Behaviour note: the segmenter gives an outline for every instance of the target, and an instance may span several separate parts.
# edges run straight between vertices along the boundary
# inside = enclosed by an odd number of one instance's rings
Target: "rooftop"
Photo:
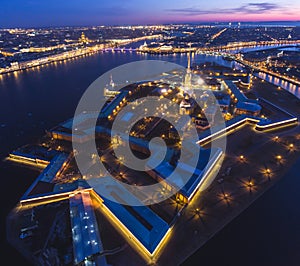
[[[261,106],[259,104],[257,100],[247,98],[239,89],[234,83],[233,81],[229,80],[224,80],[225,83],[233,95],[236,97],[237,101],[236,107],[239,109],[243,109],[252,112],[256,112],[261,110]]]
[[[124,187],[107,177],[102,177],[101,180],[93,179],[95,180],[88,180],[89,183],[104,201],[104,204],[114,216],[118,219],[149,252],[151,254],[153,253],[166,234],[169,229],[169,225],[155,213],[151,209],[146,206],[129,206],[130,202],[134,201],[139,202],[137,198],[126,190]],[[115,198],[115,202],[107,199],[101,196],[101,192],[104,188],[111,197]]]
[[[54,157],[47,166],[38,177],[31,186],[30,186],[21,199],[22,200],[26,199],[29,197],[35,197],[37,192],[38,194],[43,193],[42,195],[43,195],[47,192],[48,193],[52,193],[53,185],[52,187],[52,182],[56,176],[63,167],[69,157],[69,155],[65,153],[60,153]],[[48,183],[49,185],[45,184]]]
[[[245,110],[253,112],[257,112],[261,110],[262,109],[260,105],[255,103],[249,102],[239,102],[236,104],[236,108]]]
[[[249,99],[241,92],[232,80],[224,80],[225,83],[230,90],[232,94],[236,97],[238,101],[248,101]],[[249,100],[251,101],[252,101],[254,100]]]
[[[127,96],[129,92],[128,90],[124,90],[118,94],[111,102],[104,106],[102,110],[101,111],[100,116],[103,117],[107,118],[108,116],[112,114],[113,111],[121,102]]]
[[[170,163],[170,155],[159,165],[155,169],[151,166],[153,162],[150,159],[148,163],[149,168],[156,172],[161,178],[166,179],[173,173],[177,166],[180,174],[174,176],[171,180],[167,180],[170,184],[172,186],[179,189],[180,193],[189,198],[193,195],[195,191],[198,187],[202,180],[205,176],[208,165],[214,160],[215,156],[218,152],[218,150],[212,149],[206,149],[200,148],[199,159],[196,168],[195,168],[190,165],[186,163],[180,162],[175,166]],[[190,177],[187,182],[186,181],[186,177]]]
[[[98,229],[98,224],[93,210],[91,198],[89,192],[81,192],[75,194],[69,198],[70,206],[70,214],[72,230],[73,241],[74,261],[76,265],[83,261],[87,258],[98,253],[103,252],[103,248]],[[101,255],[100,259],[101,261],[100,265],[107,265],[105,257]]]

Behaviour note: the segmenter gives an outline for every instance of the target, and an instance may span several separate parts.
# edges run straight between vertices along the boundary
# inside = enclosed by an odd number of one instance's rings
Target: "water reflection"
[[[281,79],[265,73],[261,72],[254,74],[254,76],[258,77],[271,83],[284,89],[288,91],[300,99],[300,90],[299,86],[296,85]]]

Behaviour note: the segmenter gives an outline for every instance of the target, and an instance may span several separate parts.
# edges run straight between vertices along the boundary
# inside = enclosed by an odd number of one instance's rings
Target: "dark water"
[[[255,74],[254,75],[271,83],[282,88],[283,88],[293,94],[298,98],[300,99],[300,87],[294,84],[293,84],[281,79],[265,73],[260,72]]]
[[[113,53],[105,53],[45,66],[7,75],[0,76],[0,157],[4,158],[8,152],[24,144],[33,143],[44,134],[45,130],[72,116],[83,92],[93,81],[103,73],[122,64],[138,60],[151,59],[156,59],[172,61],[187,66],[187,55],[156,56],[131,53]],[[300,183],[296,178],[296,174],[290,174],[267,193],[217,235],[193,257],[183,265],[300,265],[299,255],[300,223],[299,205],[300,195]],[[1,196],[1,254],[7,255],[10,261],[9,265],[26,265],[24,259],[6,242],[5,233],[5,218],[34,179],[39,173],[23,168],[13,167],[1,161],[0,166],[0,175],[2,187]],[[205,56],[201,55],[194,58],[197,62],[214,61],[230,66],[232,62],[223,61],[220,57]],[[285,261],[290,263],[280,263]]]

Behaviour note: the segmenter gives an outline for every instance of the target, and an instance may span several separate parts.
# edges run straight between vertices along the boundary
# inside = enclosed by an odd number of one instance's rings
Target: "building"
[[[120,93],[121,92],[117,89],[115,89],[115,84],[112,77],[112,74],[110,78],[110,82],[104,89],[104,96],[108,98],[114,97]]]
[[[78,41],[81,43],[86,44],[88,44],[90,41],[85,35],[83,31]]]
[[[215,176],[209,174],[213,168],[222,156],[222,150],[220,149],[215,150],[205,149],[201,148],[198,162],[196,168],[193,167],[186,163],[174,163],[174,155],[176,158],[177,155],[176,151],[168,149],[167,155],[165,159],[160,165],[155,168],[151,167],[156,163],[153,161],[149,160],[147,164],[147,168],[149,175],[153,177],[157,181],[161,183],[168,191],[175,192],[177,199],[185,203],[190,201],[197,191],[202,191],[206,189],[211,183],[215,177]],[[168,178],[174,171],[178,167],[180,175],[173,177],[171,181]],[[186,183],[186,177],[189,177]]]
[[[86,180],[92,186],[97,198],[101,204],[100,210],[102,210],[114,225],[119,228],[123,235],[128,238],[130,244],[135,246],[145,254],[151,257],[155,255],[163,241],[167,236],[170,229],[169,225],[147,206],[143,205],[138,199],[115,180],[107,177],[103,177]],[[113,197],[114,201],[105,198],[102,194],[103,191]],[[131,203],[135,202],[135,206]]]
[[[194,112],[196,106],[195,101],[191,98],[190,98],[188,94],[184,94],[184,97],[179,106],[179,113],[182,115],[192,115]]]
[[[196,127],[197,128],[201,130],[205,130],[211,127],[210,126],[210,125],[207,119],[205,118],[199,117],[195,117],[197,118],[193,118],[193,121]]]
[[[258,116],[260,114],[261,110],[261,106],[258,104],[253,103],[249,102],[245,101],[247,102],[237,102],[236,106],[235,107],[235,111],[234,109],[235,114],[239,115],[244,114],[254,116]]]
[[[147,48],[148,48],[148,46],[145,40],[144,43],[144,44],[139,47],[139,50],[143,50]]]
[[[102,109],[99,116],[101,117],[99,118],[107,118],[109,119],[116,115],[120,109],[122,105],[124,105],[126,102],[128,94],[129,96],[129,91],[127,90],[123,90],[117,95],[115,97],[112,101],[106,104]]]
[[[224,82],[224,86],[227,90],[230,95],[231,95],[232,101],[236,104],[235,106],[234,113],[238,115],[244,114],[253,116],[257,116],[259,115],[261,111],[261,107],[258,102],[257,100],[252,99],[248,99],[238,88],[233,81],[229,80],[225,80]]]
[[[22,197],[20,201],[22,203],[23,203],[27,201],[31,201],[31,199],[35,200],[37,198],[37,194],[40,197],[47,197],[53,195],[53,189],[55,185],[53,182],[55,178],[59,176],[71,160],[72,156],[71,154],[62,153],[58,153],[49,163],[47,166],[33,183],[27,190]]]
[[[158,48],[159,52],[164,53],[169,53],[173,52],[173,47],[170,45],[163,45]]]
[[[221,112],[227,113],[229,109],[231,100],[230,97],[230,95],[222,93],[222,94],[219,95],[215,95],[217,99],[218,104],[220,108],[223,111]]]
[[[99,229],[95,214],[93,208],[92,200],[88,191],[81,191],[76,193],[70,194],[69,202],[70,208],[70,216],[72,232],[73,246],[74,265],[80,265],[84,262],[86,266],[88,262],[92,265],[106,266],[107,264],[105,256],[98,256],[104,251],[100,236]]]
[[[99,116],[98,115],[97,113],[82,113],[75,117],[61,123],[59,125],[54,127],[49,130],[46,131],[47,135],[57,140],[62,140],[70,142],[75,141],[73,142],[81,143],[85,142],[89,140],[93,137],[94,131],[94,129],[90,127],[92,123],[88,123],[89,120],[92,120]],[[76,121],[77,125],[78,126],[74,128],[74,132],[73,129],[73,122]]]
[[[206,78],[206,80],[205,81],[207,86],[209,86],[209,89],[214,90],[220,90],[221,88],[221,84],[218,79],[214,78]]]

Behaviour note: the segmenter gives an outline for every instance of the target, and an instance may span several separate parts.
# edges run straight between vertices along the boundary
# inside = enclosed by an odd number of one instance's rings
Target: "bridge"
[[[102,50],[105,52],[126,52],[128,51],[131,52],[139,50],[136,48],[130,48],[132,47],[128,48],[120,47],[117,47],[113,48],[106,48]]]
[[[241,49],[246,48],[266,47],[271,46],[279,46],[277,47],[291,46],[300,45],[300,40],[281,40],[279,41],[265,41],[255,42],[257,41],[249,42],[245,42],[229,43],[226,45],[210,47],[201,47],[197,48],[197,52],[202,52],[206,51],[217,52],[233,50]]]
[[[141,48],[109,48],[104,51],[136,51],[144,53],[162,54],[183,53],[190,53],[188,52],[199,54],[225,55],[228,56],[230,51],[235,50],[241,50],[245,48],[267,48],[271,49],[273,46],[278,47],[282,47],[295,46],[300,45],[300,40],[281,40],[279,41],[262,41],[258,42],[254,41],[250,42],[244,42],[230,43],[226,45],[206,47],[159,47],[150,48],[146,46]]]

